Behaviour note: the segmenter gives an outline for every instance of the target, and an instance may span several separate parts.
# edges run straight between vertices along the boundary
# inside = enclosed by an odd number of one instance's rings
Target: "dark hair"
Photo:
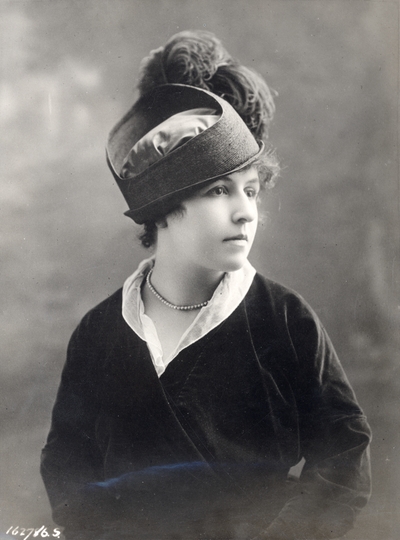
[[[202,189],[208,184],[215,182],[215,178],[211,180],[184,190],[184,197],[170,210],[166,214],[160,215],[154,220],[145,221],[143,225],[143,229],[139,236],[142,246],[146,248],[150,248],[156,244],[157,238],[157,231],[158,227],[165,223],[167,217],[176,214],[184,214],[184,209],[183,202],[196,195],[197,192]],[[261,189],[272,188],[275,184],[277,178],[279,174],[279,165],[275,153],[271,151],[265,152],[253,162],[242,169],[244,171],[253,166],[257,169],[260,180]]]
[[[143,59],[138,87],[141,96],[158,86],[168,83],[178,83],[198,87],[212,92],[223,98],[231,104],[240,116],[256,139],[266,139],[268,135],[268,127],[273,117],[275,110],[273,94],[263,77],[255,71],[241,64],[231,56],[219,40],[210,32],[198,30],[199,31],[184,31],[172,36],[164,46],[151,52],[149,56]],[[200,189],[198,185],[181,192],[184,198],[177,202],[173,209],[153,220],[144,222],[144,228],[139,238],[143,246],[147,248],[155,245],[157,237],[157,223],[164,223],[167,216],[183,210],[183,200],[190,198]],[[279,164],[273,151],[267,149],[258,159],[251,164],[257,166],[262,186],[272,187],[279,172]]]

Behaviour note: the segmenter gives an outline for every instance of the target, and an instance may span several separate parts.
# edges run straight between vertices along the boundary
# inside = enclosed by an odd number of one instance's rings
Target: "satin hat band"
[[[241,118],[231,105],[221,98],[207,91],[190,86],[175,84],[161,85],[140,98],[109,134],[107,146],[107,161],[115,179],[129,207],[128,216],[138,223],[154,219],[167,212],[169,207],[179,199],[183,200],[186,189],[202,183],[234,172],[249,164],[262,153],[264,146],[262,142],[257,142]],[[174,125],[177,129],[167,129],[167,140],[164,148],[154,144],[154,135]],[[189,116],[193,109],[209,109],[207,114],[197,111],[192,116],[199,117],[186,123],[184,117]],[[169,118],[171,123],[162,124]],[[182,112],[186,114],[172,118]],[[205,121],[205,116],[212,118]]]
[[[151,165],[191,139],[210,127],[219,119],[214,109],[198,108],[178,113],[169,118],[154,128],[137,142],[129,153],[123,164],[120,176],[123,178],[132,178],[145,170]]]

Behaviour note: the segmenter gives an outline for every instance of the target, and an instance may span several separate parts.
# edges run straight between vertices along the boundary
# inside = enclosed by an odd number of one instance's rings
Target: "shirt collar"
[[[256,272],[248,260],[240,270],[226,273],[214,293],[207,306],[202,308],[193,322],[184,333],[172,354],[167,358],[163,357],[162,348],[154,325],[150,318],[146,315],[141,297],[141,287],[147,273],[154,264],[154,256],[142,261],[135,272],[126,280],[123,287],[122,308],[122,315],[128,325],[142,340],[146,341],[155,368],[159,376],[164,372],[168,364],[184,349],[200,339],[229,317],[242,301],[247,293],[250,287]]]

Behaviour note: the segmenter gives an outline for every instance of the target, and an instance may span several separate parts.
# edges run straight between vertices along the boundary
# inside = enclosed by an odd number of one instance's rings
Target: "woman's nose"
[[[242,221],[245,222],[250,222],[257,218],[258,214],[257,202],[256,202],[255,198],[250,198],[247,194],[243,193],[245,194],[238,196],[232,216],[233,221],[238,222]]]

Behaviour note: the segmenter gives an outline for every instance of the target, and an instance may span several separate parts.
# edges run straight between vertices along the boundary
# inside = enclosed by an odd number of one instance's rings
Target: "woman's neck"
[[[177,261],[173,261],[157,254],[151,278],[152,284],[159,294],[172,303],[176,305],[191,305],[201,303],[210,299],[225,273],[223,272],[194,267],[187,267],[187,265],[182,265]]]

